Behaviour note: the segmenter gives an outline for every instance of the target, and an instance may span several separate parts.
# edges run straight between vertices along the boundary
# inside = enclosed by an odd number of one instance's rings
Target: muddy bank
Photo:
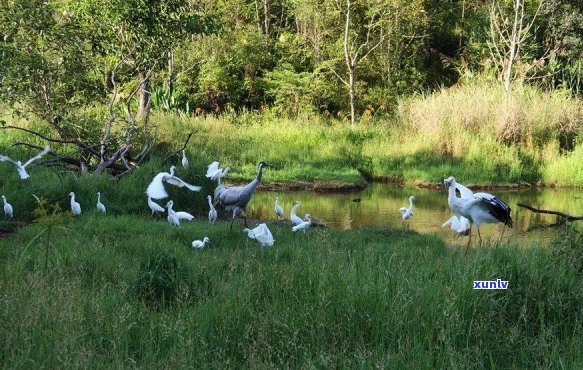
[[[521,183],[503,183],[497,184],[485,183],[477,184],[471,183],[463,184],[467,187],[472,190],[516,190],[534,188],[541,188],[545,186],[541,183],[531,183],[523,182]],[[434,190],[443,190],[443,183],[439,182],[428,182],[416,180],[413,183],[416,187],[425,189]]]
[[[357,192],[363,190],[368,186],[367,182],[352,183],[336,181],[319,181],[315,182],[299,181],[294,181],[292,182],[280,182],[262,183],[256,188],[261,191],[311,191],[323,193],[344,193]]]

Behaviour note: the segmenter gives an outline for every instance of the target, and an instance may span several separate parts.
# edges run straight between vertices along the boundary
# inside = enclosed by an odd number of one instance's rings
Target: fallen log
[[[567,221],[579,221],[583,220],[583,215],[579,216],[575,216],[571,215],[558,211],[539,209],[523,203],[517,203],[518,206],[525,208],[535,213],[539,213],[555,215],[561,217]]]

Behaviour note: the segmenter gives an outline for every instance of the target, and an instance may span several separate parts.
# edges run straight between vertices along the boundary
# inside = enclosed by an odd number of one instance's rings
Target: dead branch
[[[72,140],[57,139],[51,138],[40,133],[32,130],[20,127],[8,125],[9,126],[0,126],[0,129],[14,129],[23,131],[32,134],[45,140],[51,142],[67,144],[78,144],[78,141]]]
[[[583,220],[583,215],[579,216],[574,216],[558,211],[539,209],[523,203],[517,203],[518,206],[525,208],[535,213],[549,214],[556,215],[563,218],[567,221],[578,221]]]
[[[169,159],[178,154],[183,150],[185,149],[190,139],[193,134],[194,133],[192,132],[188,134],[183,146],[178,150],[167,157],[162,163],[162,165],[166,163]],[[195,134],[196,132],[196,131],[194,132]]]

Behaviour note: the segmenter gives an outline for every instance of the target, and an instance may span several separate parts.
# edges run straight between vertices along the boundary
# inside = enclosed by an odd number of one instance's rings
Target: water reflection
[[[410,228],[422,233],[436,233],[449,243],[462,244],[466,242],[466,238],[455,239],[448,228],[441,228],[441,224],[447,220],[452,214],[447,205],[447,193],[414,188],[400,187],[383,184],[374,184],[360,193],[342,194],[323,194],[302,191],[286,192],[256,192],[248,208],[251,217],[268,220],[275,220],[274,199],[278,195],[287,219],[293,202],[298,199],[302,204],[298,210],[298,215],[302,216],[307,213],[327,222],[330,227],[341,229],[352,229],[362,227],[401,227],[401,216],[398,208],[408,206],[408,197],[413,194],[416,198],[414,206],[414,216],[409,220]],[[583,209],[583,190],[567,189],[545,189],[529,190],[499,190],[491,191],[510,205],[515,227],[505,230],[503,240],[548,244],[557,232],[554,228],[539,227],[557,222],[557,216],[536,214],[516,206],[516,202],[523,202],[538,208],[552,209],[575,215],[580,214]],[[502,225],[482,225],[481,232],[484,238],[498,239],[502,230]],[[360,198],[360,202],[352,201]]]

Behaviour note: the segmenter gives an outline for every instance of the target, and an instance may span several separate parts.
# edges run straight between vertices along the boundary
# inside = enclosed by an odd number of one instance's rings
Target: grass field
[[[80,219],[53,226],[49,234],[41,223],[28,226],[0,239],[0,361],[6,368],[119,367],[156,368],[260,368],[271,367],[296,368],[445,368],[468,369],[493,368],[580,368],[583,364],[583,301],[581,236],[574,231],[564,233],[552,249],[513,245],[487,245],[467,252],[447,247],[435,236],[394,229],[343,231],[311,229],[304,235],[293,234],[289,227],[271,226],[277,244],[268,250],[247,239],[238,225],[230,235],[227,224],[198,221],[171,228],[166,221],[143,216],[101,216],[89,211]],[[496,280],[509,280],[509,290],[473,291],[472,280]],[[213,242],[203,250],[193,250],[189,243],[206,235]]]

